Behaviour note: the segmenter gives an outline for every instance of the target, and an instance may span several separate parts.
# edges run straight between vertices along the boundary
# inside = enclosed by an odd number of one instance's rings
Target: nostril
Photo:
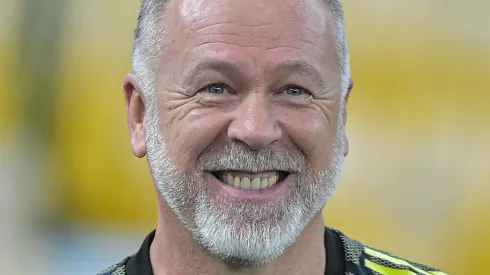
[[[230,124],[228,128],[228,137],[232,140],[239,141],[246,144],[249,147],[256,150],[267,147],[274,142],[281,139],[282,133],[281,129],[277,123],[277,120],[272,116],[265,114],[260,114],[264,112],[257,113],[255,106],[254,108],[247,113],[243,112],[237,115]]]

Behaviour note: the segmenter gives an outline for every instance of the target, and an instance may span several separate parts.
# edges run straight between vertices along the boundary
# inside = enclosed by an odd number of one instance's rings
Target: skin
[[[156,105],[168,152],[175,164],[187,174],[196,173],[196,162],[200,154],[209,147],[224,142],[239,142],[257,150],[279,144],[297,147],[306,157],[310,166],[319,171],[325,171],[332,157],[332,147],[335,136],[339,134],[344,141],[343,153],[347,156],[348,144],[343,127],[338,127],[339,116],[347,114],[341,106],[340,71],[335,50],[331,15],[321,0],[223,1],[199,0],[171,1],[165,12],[165,46],[156,80]],[[150,253],[154,274],[324,274],[326,264],[323,238],[324,222],[320,210],[294,244],[274,262],[258,267],[243,267],[231,266],[200,248],[186,229],[159,195],[159,219],[155,238]],[[130,74],[124,78],[125,99],[133,153],[138,157],[146,156],[145,112],[148,104],[134,75]],[[214,83],[221,85],[209,90],[204,87]]]

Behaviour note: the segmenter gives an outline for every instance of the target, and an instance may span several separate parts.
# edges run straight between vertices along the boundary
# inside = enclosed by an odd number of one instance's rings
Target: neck
[[[287,249],[285,253],[273,262],[259,267],[244,267],[230,266],[201,248],[181,222],[163,201],[159,201],[160,211],[155,237],[150,249],[150,257],[153,269],[155,275],[178,274],[186,275],[190,274],[215,275],[228,274],[232,275],[237,274],[243,275],[248,274],[266,275],[271,274],[282,274],[286,275],[293,274],[324,274],[326,259],[324,243],[324,223],[321,211],[319,211],[291,247]]]

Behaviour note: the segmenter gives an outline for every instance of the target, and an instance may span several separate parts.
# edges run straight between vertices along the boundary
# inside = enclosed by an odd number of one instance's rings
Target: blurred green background
[[[375,0],[357,1],[345,0],[345,6],[352,70],[355,86],[348,105],[348,131],[351,147],[338,190],[325,209],[326,224],[364,242],[408,258],[439,267],[453,274],[490,274],[487,260],[490,255],[490,57],[490,1],[423,0],[401,1]],[[92,274],[136,251],[144,237],[155,226],[157,211],[155,193],[145,160],[136,159],[131,153],[121,86],[123,76],[130,71],[133,32],[139,7],[139,0],[0,0],[0,82],[4,85],[0,92],[0,265],[6,274]]]

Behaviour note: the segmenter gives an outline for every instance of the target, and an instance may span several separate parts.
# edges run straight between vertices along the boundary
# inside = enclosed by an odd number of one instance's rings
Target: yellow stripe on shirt
[[[417,275],[417,274],[409,270],[404,270],[396,269],[377,264],[373,262],[366,259],[364,263],[366,267],[371,269],[372,270],[384,275]]]
[[[404,260],[392,257],[392,256],[385,254],[367,247],[365,247],[365,253],[371,256],[379,258],[390,262],[398,265],[411,268],[416,271],[422,274],[427,275],[433,275],[433,273],[430,273],[414,266],[408,262]],[[438,274],[436,275],[440,275],[442,274]]]

